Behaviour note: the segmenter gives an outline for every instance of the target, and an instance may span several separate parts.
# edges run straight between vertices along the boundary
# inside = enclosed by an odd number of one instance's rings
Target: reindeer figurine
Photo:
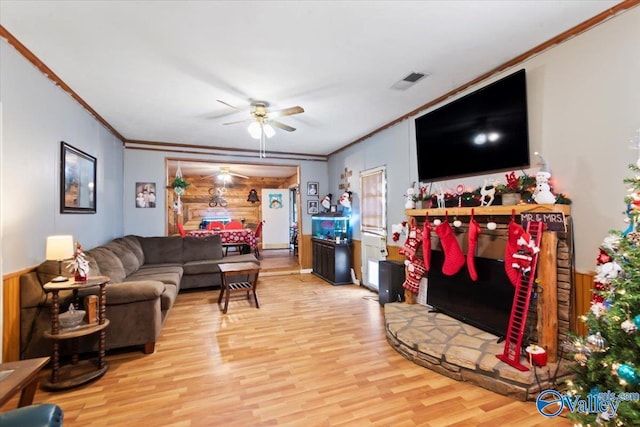
[[[497,181],[493,181],[492,185],[488,185],[489,180],[485,179],[484,184],[480,189],[481,197],[481,206],[488,206],[492,205],[495,197],[496,187],[499,183]],[[487,200],[488,197],[488,202]]]

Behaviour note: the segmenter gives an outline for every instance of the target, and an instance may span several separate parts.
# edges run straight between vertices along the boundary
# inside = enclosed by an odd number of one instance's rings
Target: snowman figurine
[[[405,204],[405,209],[415,209],[416,207],[415,200],[414,202],[413,197],[415,194],[415,190],[412,186],[412,188],[407,189],[406,196],[407,198]]]
[[[554,204],[556,201],[556,196],[551,192],[549,182],[551,175],[548,164],[542,155],[537,152],[533,153],[541,158],[542,164],[540,171],[536,175],[536,189],[532,197],[535,202],[539,204]]]

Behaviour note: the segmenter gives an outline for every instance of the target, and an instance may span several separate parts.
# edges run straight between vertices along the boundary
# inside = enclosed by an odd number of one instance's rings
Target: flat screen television
[[[528,167],[530,163],[529,152],[528,124],[525,69],[523,69],[415,119],[416,141],[419,181],[424,182],[435,181],[464,176],[478,175],[501,171],[514,170]]]
[[[436,310],[500,337],[506,336],[515,290],[506,274],[503,261],[480,257],[475,257],[475,264],[478,275],[477,281],[473,281],[470,277],[466,266],[453,276],[447,276],[442,273],[442,266],[444,262],[444,255],[442,251],[433,250],[431,254],[430,269],[428,273],[427,298],[426,302]]]

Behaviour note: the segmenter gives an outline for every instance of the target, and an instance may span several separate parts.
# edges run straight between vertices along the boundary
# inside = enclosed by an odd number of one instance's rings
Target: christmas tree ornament
[[[589,347],[592,351],[599,352],[605,352],[608,348],[608,343],[606,339],[602,337],[600,332],[595,332],[597,333],[587,336],[587,343]]]
[[[639,328],[640,328],[640,314],[639,314],[635,316],[633,320],[634,324]]]
[[[618,376],[627,383],[633,385],[640,384],[640,377],[637,373],[633,366],[626,364],[621,364],[617,370]]]
[[[489,221],[487,224],[487,229],[492,231],[496,229],[497,228],[497,224],[491,217]]]
[[[435,219],[433,223],[436,226],[440,225],[442,221],[439,219]]]
[[[629,334],[633,334],[633,333],[637,332],[638,326],[637,328],[636,324],[629,319],[628,319],[623,322],[622,321],[621,327],[623,331]]]
[[[462,226],[462,222],[456,218],[455,218],[453,222],[453,226],[457,228],[461,227]]]

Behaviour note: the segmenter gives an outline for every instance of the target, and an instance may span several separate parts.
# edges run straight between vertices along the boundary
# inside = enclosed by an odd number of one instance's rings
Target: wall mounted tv
[[[477,175],[524,168],[530,165],[529,153],[526,78],[525,70],[523,69],[512,74],[422,116],[415,119],[416,141],[419,181],[424,182],[443,180],[455,177]]]

